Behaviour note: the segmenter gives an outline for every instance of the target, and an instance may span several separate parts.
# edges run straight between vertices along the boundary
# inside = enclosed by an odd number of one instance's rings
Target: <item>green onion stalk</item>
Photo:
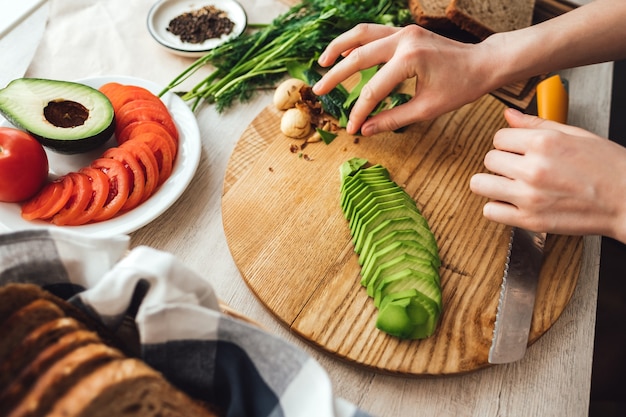
[[[191,103],[191,108],[195,111],[202,102],[214,104],[220,113],[231,106],[235,101],[244,102],[250,99],[258,89],[273,88],[288,72],[289,67],[306,65],[313,66],[323,49],[337,36],[360,23],[376,23],[397,26],[403,26],[413,21],[405,0],[303,0],[266,25],[260,25],[256,31],[247,32],[216,47],[197,60],[170,82],[160,94],[173,90],[192,76],[200,69],[208,65],[212,66],[213,71],[188,91],[180,93],[183,100]]]

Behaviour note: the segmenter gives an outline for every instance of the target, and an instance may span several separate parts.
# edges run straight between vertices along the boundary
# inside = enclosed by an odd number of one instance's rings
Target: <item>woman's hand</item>
[[[383,131],[392,131],[419,120],[428,120],[473,101],[497,86],[499,81],[488,68],[494,64],[495,56],[482,53],[486,48],[482,45],[465,44],[435,34],[416,25],[400,28],[370,24],[360,24],[331,42],[319,59],[319,65],[326,67],[333,65],[340,56],[345,57],[328,71],[326,75],[313,87],[315,94],[324,94],[359,71],[380,64],[385,64],[363,89],[351,112],[347,130],[352,135],[360,130],[363,135],[368,136]],[[416,76],[415,96],[407,103],[367,119],[372,110],[402,82]]]
[[[513,109],[507,109],[505,116],[510,126],[497,132],[493,141],[495,148],[486,154],[484,161],[485,167],[494,174],[482,173],[474,175],[470,182],[470,188],[474,192],[491,200],[483,208],[484,216],[491,220],[540,232],[577,235],[600,234],[626,242],[626,149],[613,142],[581,129],[523,114]]]

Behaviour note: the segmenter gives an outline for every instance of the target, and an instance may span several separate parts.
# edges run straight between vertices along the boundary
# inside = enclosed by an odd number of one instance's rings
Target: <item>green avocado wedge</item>
[[[359,257],[358,262],[361,267],[361,283],[379,311],[375,326],[390,335],[405,339],[423,339],[431,336],[436,330],[442,310],[442,297],[439,270],[441,263],[436,239],[415,201],[406,191],[391,179],[389,171],[380,165],[370,165],[366,159],[354,158],[347,161],[340,167],[341,183],[340,207],[347,221],[355,251]]]
[[[404,339],[423,339],[429,337],[435,332],[440,313],[436,309],[434,302],[416,290],[407,290],[409,291],[395,294],[386,299],[380,308],[376,323],[377,328],[393,336]]]
[[[59,153],[70,154],[86,152],[98,148],[111,138],[115,130],[115,116],[113,106],[105,95],[96,89],[80,83],[36,78],[22,78],[11,81],[5,88],[0,89],[0,113],[15,126],[26,131],[36,138],[42,145]]]

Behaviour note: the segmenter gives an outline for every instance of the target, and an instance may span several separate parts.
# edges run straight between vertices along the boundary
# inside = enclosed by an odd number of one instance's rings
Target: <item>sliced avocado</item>
[[[414,199],[401,187],[391,179],[388,171],[379,165],[366,168],[367,161],[355,158],[343,164],[341,170],[341,208],[346,219],[352,236],[355,251],[359,256],[362,277],[361,282],[379,310],[377,321],[378,328],[392,335],[403,338],[426,338],[434,333],[441,311],[442,301],[439,274],[440,262],[436,240]]]
[[[375,173],[378,175],[385,175],[389,178],[389,173],[387,169],[383,166],[379,164],[372,165],[368,167],[363,166],[367,164],[367,160],[357,158],[353,158],[353,160],[358,160],[357,165],[354,165],[355,169],[347,164],[351,164],[349,160],[340,167],[341,175],[341,180],[342,184],[362,175],[367,174]],[[358,164],[361,164],[361,167],[357,167]]]
[[[432,234],[424,217],[418,212],[406,206],[399,206],[382,210],[374,215],[367,222],[363,223],[358,233],[354,239],[355,251],[359,254],[362,250],[370,232],[374,230],[385,221],[398,218],[412,218],[416,226],[421,226],[424,230],[428,232],[429,240]]]
[[[368,160],[363,158],[353,158],[343,163],[340,167],[340,174],[342,181],[349,176],[358,171],[362,169],[368,162]]]
[[[414,217],[401,217],[388,219],[383,222],[377,227],[369,232],[363,243],[363,248],[361,253],[369,251],[371,246],[383,238],[388,234],[398,230],[413,230],[416,234],[415,240],[420,243],[423,247],[429,251],[434,258],[438,258],[438,250],[435,238],[430,229],[416,222]]]
[[[349,225],[353,236],[358,234],[362,225],[372,219],[375,215],[381,211],[402,206],[407,206],[414,210],[419,212],[413,200],[407,197],[406,193],[402,192],[397,192],[371,199],[364,204],[352,218]]]
[[[369,283],[379,268],[386,264],[395,260],[404,255],[409,256],[413,259],[429,263],[438,271],[440,267],[437,266],[432,254],[420,243],[414,240],[394,240],[388,242],[379,249],[374,250],[370,257],[366,259],[362,266],[361,273],[361,284],[367,287]]]
[[[58,152],[70,154],[89,151],[102,145],[113,135],[115,128],[115,120],[113,107],[107,97],[96,89],[80,83],[34,78],[22,78],[11,81],[4,89],[0,89],[0,113],[10,122],[17,127],[27,131],[36,138],[45,146]]]
[[[342,185],[350,182],[356,179],[366,178],[367,177],[372,176],[388,178],[390,177],[389,171],[381,165],[373,165],[367,168],[361,169],[342,179]]]
[[[381,173],[373,172],[371,173],[367,173],[361,176],[355,175],[355,177],[350,177],[342,184],[341,191],[341,195],[349,195],[352,189],[361,185],[366,182],[369,182],[381,180],[392,181],[388,176]]]
[[[350,216],[352,206],[367,197],[367,193],[383,189],[389,189],[397,187],[393,181],[382,178],[382,179],[367,181],[358,180],[349,186],[342,195],[341,206],[346,216]]]
[[[428,259],[437,270],[441,267],[437,248],[426,249],[422,243],[423,239],[413,228],[405,229],[393,230],[363,250],[360,256],[364,260],[359,259],[359,263],[363,269],[363,275],[367,270],[372,268],[371,264],[379,264],[392,259],[400,253],[408,253],[421,258]],[[403,248],[397,248],[401,244]],[[438,255],[434,256],[433,252]]]
[[[383,179],[390,180],[388,171],[383,167],[376,165],[364,170],[360,170],[351,176],[345,177],[341,184],[341,192],[342,198],[350,189],[366,180],[372,180]]]
[[[435,277],[439,276],[430,264],[419,264],[415,263],[411,268],[407,268],[384,277],[380,276],[376,282],[370,282],[375,306],[380,308],[381,303],[385,296],[411,289],[415,289],[433,301],[439,308],[441,305],[441,291]]]
[[[423,339],[429,337],[435,332],[438,321],[439,321],[440,313],[429,299],[413,289],[405,292],[393,294],[385,299],[380,308],[376,323],[377,328],[387,333],[403,339]]]
[[[346,199],[345,203],[344,216],[349,220],[359,211],[361,206],[365,204],[373,197],[389,194],[400,189],[392,181],[387,181],[383,183],[375,183],[374,187],[366,184],[362,184],[354,190],[354,195],[350,198]]]
[[[407,269],[413,269],[422,271],[433,279],[435,284],[439,285],[440,281],[438,270],[434,268],[430,260],[428,259],[417,257],[407,253],[403,253],[390,260],[375,266],[367,276],[363,275],[361,284],[366,287],[368,295],[373,297],[378,284],[386,277]]]

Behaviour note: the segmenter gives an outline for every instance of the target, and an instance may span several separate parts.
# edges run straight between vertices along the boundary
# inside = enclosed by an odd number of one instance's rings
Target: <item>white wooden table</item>
[[[409,378],[379,374],[344,363],[311,347],[288,331],[261,305],[244,283],[229,253],[221,221],[221,205],[222,183],[229,157],[237,140],[245,128],[272,99],[268,94],[262,96],[224,115],[208,110],[198,113],[198,119],[203,140],[202,156],[197,174],[185,193],[164,215],[131,235],[131,246],[147,245],[173,253],[187,265],[208,277],[220,297],[234,309],[262,324],[269,332],[279,335],[304,349],[317,359],[328,372],[337,395],[354,403],[371,414],[381,416],[587,416],[589,402],[600,252],[600,237],[586,237],[584,241],[583,263],[578,285],[572,300],[554,327],[529,349],[524,359],[514,364],[497,366],[464,375],[441,378]],[[570,122],[604,136],[608,135],[612,65],[607,63],[562,72],[570,82]],[[44,6],[36,8],[17,24],[10,27],[0,38],[0,88],[13,78],[22,77],[28,66],[43,31],[48,9]],[[0,8],[3,8],[14,0],[0,0]]]

